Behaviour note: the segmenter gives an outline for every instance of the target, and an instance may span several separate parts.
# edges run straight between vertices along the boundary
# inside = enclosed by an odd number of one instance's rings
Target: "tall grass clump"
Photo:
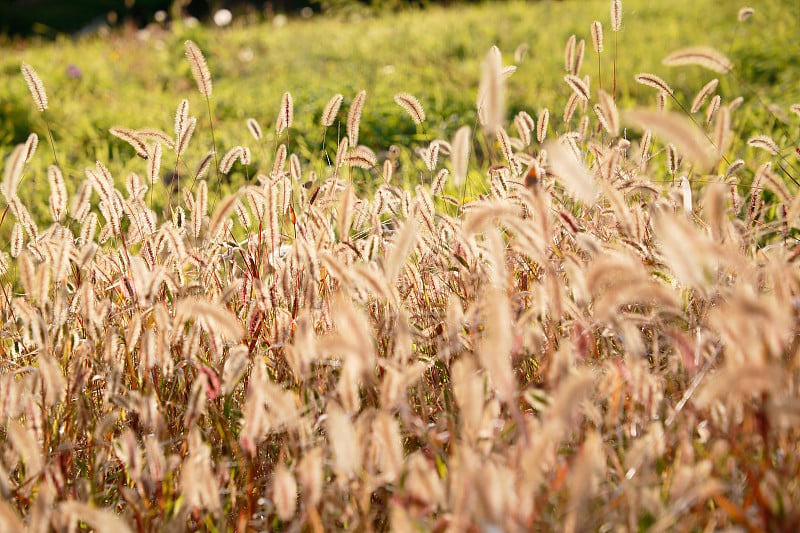
[[[615,76],[610,93],[579,71],[584,47],[575,35],[567,44],[563,121],[546,108],[507,114],[504,85],[515,69],[497,46],[488,51],[476,102],[477,123],[457,126],[451,141],[418,136],[405,147],[416,159],[398,166],[395,151],[377,153],[363,142],[359,121],[370,110],[365,89],[352,96],[344,123],[338,115],[345,96],[334,94],[316,124],[342,132],[335,150],[300,151],[289,139],[297,110],[288,91],[279,105],[273,154],[256,119],[242,124],[241,144],[217,145],[213,132],[210,73],[198,45],[186,41],[186,56],[207,108],[212,150],[196,161],[185,162],[187,145],[205,134],[183,99],[177,106],[174,137],[156,129],[110,128],[141,157],[126,176],[114,176],[103,161],[84,162],[84,179],[64,175],[57,162],[48,169],[50,220],[36,219],[17,193],[35,155],[35,140],[20,145],[7,157],[0,187],[12,241],[0,252],[0,530],[63,531],[335,531],[715,530],[788,531],[800,528],[800,340],[799,200],[793,144],[769,130],[735,144],[738,103],[717,93],[717,82],[737,69],[719,50],[681,49],[664,60],[677,69],[700,65],[717,76],[694,94],[680,94],[659,76],[643,72],[635,79],[659,95],[657,102],[694,101],[689,109],[618,108]],[[416,96],[400,91],[395,100],[420,131],[427,132],[425,109]],[[244,185],[223,197],[219,174],[241,173]],[[164,168],[172,156],[196,171],[166,179]],[[602,43],[600,22],[590,30],[599,62]],[[614,0],[610,27],[620,31],[621,2]],[[40,110],[44,86],[36,77],[34,103]],[[257,141],[263,159],[253,159],[247,139]],[[154,193],[170,196],[167,207],[151,201]],[[217,173],[216,189],[206,179],[212,163]],[[65,180],[80,181],[68,195]]]

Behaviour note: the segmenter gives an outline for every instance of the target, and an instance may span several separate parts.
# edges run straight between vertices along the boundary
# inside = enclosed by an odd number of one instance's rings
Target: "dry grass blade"
[[[692,194],[691,185],[685,175],[680,177],[678,186],[681,193],[682,201],[682,206],[685,213],[690,214],[692,213],[693,207]]]
[[[654,218],[653,227],[664,262],[669,266],[680,284],[686,287],[692,287],[702,291],[707,288],[709,278],[718,266],[719,251],[717,246],[705,235],[697,231],[693,225],[683,217],[676,216],[665,212],[658,212]]]
[[[148,159],[148,149],[146,145],[134,131],[123,127],[113,127],[108,131],[113,135],[125,141],[133,147],[137,155],[143,159]]]
[[[663,91],[659,91],[656,97],[656,109],[659,111],[666,111],[667,99],[668,94]]]
[[[730,163],[730,164],[726,170],[726,176],[731,176],[737,174],[746,164],[743,159],[737,159]]]
[[[482,367],[488,372],[495,390],[500,399],[513,406],[517,393],[517,386],[512,366],[512,340],[511,333],[514,329],[509,327],[513,322],[509,302],[504,288],[492,287],[485,292],[483,300],[486,332],[483,340],[478,347],[478,358]],[[498,260],[503,261],[501,256]]]
[[[590,91],[588,86],[583,80],[578,77],[574,75],[568,75],[563,78],[570,87],[571,87],[575,94],[577,94],[581,100],[586,101],[590,100]]]
[[[488,134],[494,134],[497,128],[502,125],[505,115],[506,104],[505,97],[505,85],[502,73],[502,58],[500,50],[494,45],[488,52],[483,65],[483,71],[481,85],[479,89],[477,107],[481,123]]]
[[[424,109],[416,97],[407,93],[399,93],[394,96],[395,102],[405,110],[411,117],[414,123],[418,125],[422,124],[425,120],[426,117]]]
[[[560,382],[547,412],[549,423],[554,423],[563,430],[569,428],[574,423],[582,402],[589,397],[595,386],[595,375],[591,372],[585,370],[573,373]]]
[[[775,193],[779,200],[785,204],[788,205],[792,203],[792,196],[786,184],[771,168],[771,161],[764,164],[757,170],[755,180],[759,181],[763,181],[765,187]]]
[[[573,75],[577,76],[579,73],[583,62],[585,50],[585,40],[581,39],[578,43],[576,49],[574,62],[571,71]]]
[[[278,118],[276,122],[276,134],[279,135],[284,131],[291,128],[293,120],[293,100],[291,95],[289,92],[285,92],[283,96],[280,110]]]
[[[135,135],[144,141],[154,141],[163,145],[172,150],[175,148],[175,139],[172,138],[163,131],[155,128],[143,128],[135,131]]]
[[[70,265],[70,258],[72,247],[73,247],[72,240],[68,238],[63,238],[53,247],[53,260],[51,264],[53,275],[53,280],[58,283],[62,283],[66,279]]]
[[[397,233],[397,237],[387,257],[384,270],[387,281],[393,284],[397,277],[399,275],[409,253],[413,248],[417,239],[417,227],[415,218],[409,218],[404,222],[402,227]]]
[[[531,142],[531,135],[535,128],[535,122],[531,116],[525,111],[520,111],[515,117],[514,122],[515,126],[522,141],[525,146],[529,146]]]
[[[7,160],[4,171],[4,176],[2,186],[2,193],[8,199],[16,196],[18,186],[22,176],[25,165],[25,145],[19,144],[12,150],[11,154]]]
[[[780,149],[774,140],[770,136],[763,134],[749,138],[747,142],[748,145],[768,152],[773,155],[779,155]]]
[[[467,126],[462,126],[457,130],[452,143],[453,149],[451,153],[451,157],[454,176],[454,183],[457,187],[463,184],[467,174],[471,148],[471,129]]]
[[[636,82],[659,90],[671,96],[674,94],[672,89],[662,78],[650,73],[640,73],[635,76],[635,80]]]
[[[366,97],[366,91],[362,90],[355,97],[351,105],[348,113],[347,128],[348,137],[352,145],[357,145],[361,118]]]
[[[428,462],[420,450],[407,457],[406,464],[407,473],[404,486],[410,497],[415,501],[429,502],[432,505],[437,506],[443,503],[445,494],[444,488],[434,466]]]
[[[721,159],[725,152],[730,139],[731,139],[731,127],[730,110],[726,107],[721,107],[716,114],[714,132],[713,137],[717,152],[717,157]]]
[[[694,99],[689,112],[693,113],[697,112],[702,106],[708,96],[715,91],[718,85],[719,81],[716,77],[704,85]]]
[[[272,488],[272,498],[275,503],[278,516],[282,521],[288,521],[293,517],[296,511],[298,494],[296,481],[293,475],[285,465],[281,463],[277,467],[273,475]]]
[[[472,441],[480,428],[480,423],[485,400],[483,376],[478,374],[478,370],[470,357],[457,360],[451,367],[451,373],[456,404],[459,410],[460,428],[463,438],[468,441]]]
[[[611,5],[610,9],[611,15],[611,21],[612,29],[615,33],[621,29],[622,19],[622,4],[621,0],[611,0]]]
[[[275,177],[281,176],[286,162],[288,150],[286,144],[281,144],[278,148],[276,152],[275,159],[273,163],[272,176]]]
[[[192,40],[185,40],[185,53],[190,65],[191,71],[196,82],[200,93],[207,99],[211,97],[213,87],[210,72],[205,58],[198,46]]]
[[[685,117],[679,114],[671,112],[657,112],[646,110],[634,110],[623,114],[624,121],[645,130],[649,130],[667,142],[673,143],[683,155],[704,168],[709,167],[715,161],[717,150],[699,129]]]
[[[174,123],[174,129],[176,142],[178,142],[186,128],[189,117],[189,103],[187,99],[183,99],[179,104],[177,108]]]
[[[40,112],[44,112],[48,107],[48,100],[44,85],[35,70],[29,65],[24,62],[21,65],[21,71],[36,106]]]
[[[384,160],[382,172],[384,183],[389,184],[391,181],[394,174],[395,165],[393,161],[389,159]],[[379,208],[378,212],[382,212],[383,210]],[[382,199],[384,198],[381,194],[380,197]]]
[[[336,332],[321,340],[320,346],[330,353],[344,356],[355,376],[359,377],[371,374],[375,361],[375,350],[371,325],[362,308],[342,293],[337,293],[330,303]],[[329,259],[327,266],[332,267],[335,260]]]
[[[603,126],[613,137],[618,137],[620,128],[619,117],[617,107],[611,95],[601,89],[598,94],[599,99],[599,103],[596,107],[595,111],[600,119]]]
[[[609,125],[609,122],[604,113],[603,110],[599,104],[594,104],[593,109],[601,125],[607,132],[611,133],[611,129]]]
[[[372,150],[365,146],[361,145],[351,149],[343,160],[342,164],[356,167],[368,170],[374,167],[377,163],[377,156]]]
[[[291,154],[289,158],[289,164],[290,174],[292,178],[295,182],[299,182],[302,178],[302,168],[301,163],[299,157],[295,154]]]
[[[190,510],[199,509],[214,512],[218,511],[220,507],[219,493],[214,476],[212,465],[211,452],[208,445],[204,443],[200,431],[194,427],[188,435],[188,455],[183,461],[181,472],[180,484],[182,489],[183,505]]]
[[[587,525],[581,523],[584,518],[580,512],[585,506],[588,499],[597,492],[600,481],[604,478],[605,470],[605,454],[602,439],[596,432],[592,431],[586,435],[583,445],[569,474],[568,484],[571,488],[569,505],[565,522],[565,531],[575,530],[578,524],[582,526],[577,530],[583,530]]]
[[[194,176],[196,180],[202,180],[206,174],[213,163],[216,152],[213,150],[211,150],[201,159],[195,171]],[[182,150],[178,150],[178,154],[180,154]]]
[[[353,209],[355,200],[351,184],[348,184],[341,196],[341,202],[338,210],[337,223],[337,227],[339,234],[339,239],[344,242],[348,242],[350,239],[350,231],[353,213]]]
[[[10,239],[10,254],[14,259],[20,256],[24,242],[24,233],[22,227],[19,223],[15,223],[12,227]]]
[[[31,239],[35,241],[39,239],[39,230],[30,212],[16,195],[6,199],[7,200],[8,207],[19,223]]]
[[[333,123],[343,100],[343,94],[336,94],[329,100],[324,109],[321,118],[321,124],[325,127],[330,127]]]
[[[568,100],[567,104],[565,106],[563,117],[563,121],[565,124],[569,123],[574,113],[577,108],[578,104],[581,99],[580,95],[575,92],[573,92]]]
[[[710,405],[715,401],[733,395],[737,396],[742,395],[757,395],[774,389],[775,385],[782,382],[783,378],[779,369],[775,367],[767,366],[756,367],[752,365],[745,366],[730,366],[720,370],[707,380],[704,387],[695,395],[693,402],[697,405],[703,407]]]
[[[186,150],[196,127],[197,121],[196,117],[190,117],[187,122],[186,126],[182,131],[180,136],[174,145],[177,157],[180,157]],[[204,167],[204,163],[210,165],[211,161],[215,155],[214,150],[208,154],[207,159],[202,160],[198,167],[196,174],[197,179],[201,178],[209,167]]]
[[[0,530],[11,532],[21,532],[26,530],[25,526],[20,518],[9,503],[0,500]]]
[[[512,145],[511,140],[504,128],[499,127],[496,132],[497,143],[500,147],[503,156],[508,164],[508,167],[513,175],[518,175],[521,171],[520,165],[514,153],[514,149]]]
[[[346,478],[356,473],[361,465],[361,444],[357,437],[355,429],[348,416],[337,403],[332,401],[328,403],[327,418],[325,422],[326,431],[334,459],[334,472],[339,476]]]
[[[583,163],[576,158],[572,151],[557,142],[547,142],[545,146],[552,171],[563,183],[569,193],[576,199],[592,206],[596,200],[596,192],[595,180]]]
[[[155,143],[149,151],[148,158],[148,172],[149,184],[152,188],[159,180],[160,166],[161,168],[162,151],[161,144]]]
[[[191,298],[193,299],[185,299],[178,303],[176,307],[176,312],[178,316],[184,317],[184,319],[191,318],[201,323],[206,331],[220,334],[233,341],[237,341],[241,339],[244,334],[243,328],[238,318],[229,311],[220,305],[202,300]]]
[[[109,510],[97,508],[90,504],[78,501],[73,500],[59,503],[59,511],[69,518],[69,522],[73,523],[77,520],[85,523],[95,530],[119,533],[133,533],[133,531],[124,520]]]
[[[76,220],[82,223],[89,213],[90,207],[90,200],[92,193],[92,188],[91,184],[88,180],[84,180],[80,187],[76,192],[71,203],[70,208],[71,217]]]
[[[603,50],[603,32],[602,25],[600,21],[594,21],[591,26],[591,32],[594,50],[599,55]]]
[[[220,202],[212,216],[209,222],[209,235],[216,235],[230,215],[234,210],[239,199],[239,192],[229,195]]]
[[[237,384],[244,374],[249,364],[248,349],[243,345],[239,345],[231,348],[224,364],[221,385],[221,391],[224,396],[232,393]]]
[[[732,63],[727,57],[713,48],[703,47],[689,47],[674,52],[669,55],[662,61],[664,65],[671,66],[697,65],[722,74],[728,73],[732,68]]]
[[[549,111],[547,108],[543,108],[539,114],[537,124],[537,140],[540,144],[544,142],[547,134],[549,119]]]
[[[673,175],[677,173],[681,158],[680,157],[675,146],[671,143],[667,145],[667,171]]]
[[[568,39],[565,46],[564,57],[564,65],[565,71],[569,74],[574,74],[572,69],[574,62],[575,47],[576,43],[576,37],[573,33]]]
[[[33,479],[42,472],[44,464],[44,458],[41,452],[41,448],[38,444],[35,436],[31,430],[23,426],[15,420],[8,420],[6,431],[8,441],[22,459],[25,465],[25,479]]]
[[[706,124],[710,124],[715,116],[720,107],[721,99],[720,95],[715,95],[711,100],[707,108],[706,115]]]
[[[373,433],[376,441],[380,448],[381,461],[383,472],[389,482],[399,478],[402,471],[404,456],[402,441],[399,425],[393,416],[384,411],[380,411],[376,416],[373,422]]]
[[[244,149],[240,146],[236,146],[227,151],[220,160],[219,165],[219,169],[221,173],[227,175],[231,170],[233,166],[237,159],[239,159]]]
[[[253,118],[248,118],[246,123],[248,130],[254,138],[259,142],[262,138],[262,131],[260,126],[257,121]]]
[[[424,152],[424,160],[425,164],[429,171],[434,171],[436,167],[438,161],[439,149],[439,144],[437,141],[433,141]]]
[[[349,142],[349,138],[346,136],[341,139],[338,146],[336,155],[335,168],[338,170],[345,162],[346,158],[348,155]]]
[[[38,146],[38,136],[34,133],[30,133],[24,145],[25,147],[25,162],[26,164],[31,162]]]
[[[478,202],[470,206],[469,210],[462,225],[462,229],[465,234],[469,235],[482,232],[492,223],[497,220],[501,220],[507,218],[513,218],[519,216],[519,209],[515,206],[511,205],[507,202],[497,200],[495,201],[486,201]]]
[[[315,447],[307,452],[303,457],[297,467],[298,477],[303,490],[303,497],[309,506],[314,507],[319,503],[321,497],[323,486],[323,457],[321,448]]]

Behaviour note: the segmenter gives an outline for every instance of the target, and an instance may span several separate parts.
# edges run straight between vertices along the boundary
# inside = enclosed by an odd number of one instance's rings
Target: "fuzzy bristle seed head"
[[[198,46],[192,40],[186,40],[185,45],[186,57],[189,62],[192,74],[196,82],[201,95],[207,99],[211,97],[213,87],[210,72],[205,58]]]
[[[37,108],[40,112],[44,112],[48,107],[48,100],[44,85],[36,72],[31,66],[24,62],[21,65],[21,69],[23,76]]]

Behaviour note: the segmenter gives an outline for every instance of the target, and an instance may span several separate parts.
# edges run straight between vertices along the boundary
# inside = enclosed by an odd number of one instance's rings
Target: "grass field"
[[[54,43],[11,43],[0,60],[0,70],[8,81],[0,86],[0,158],[5,158],[15,143],[23,142],[31,130],[45,135],[43,121],[31,107],[25,83],[18,74],[21,60],[36,68],[51,94],[50,120],[65,173],[81,177],[87,160],[103,159],[116,176],[134,169],[124,166],[131,149],[107,134],[111,126],[170,128],[178,101],[187,97],[198,114],[204,105],[193,90],[187,66],[181,62],[181,42],[190,37],[207,51],[216,86],[212,103],[221,150],[236,144],[247,117],[254,117],[264,126],[266,147],[275,149],[273,128],[283,92],[290,91],[294,98],[297,121],[291,139],[297,154],[316,161],[323,135],[317,121],[329,97],[340,92],[348,103],[359,90],[366,90],[368,97],[361,129],[363,142],[378,152],[395,143],[405,147],[452,135],[457,125],[474,123],[476,90],[482,55],[494,43],[504,52],[504,62],[519,67],[508,83],[509,111],[527,110],[533,116],[546,106],[559,118],[569,92],[558,73],[563,73],[564,46],[571,33],[588,43],[581,73],[592,76],[593,89],[612,86],[613,41],[607,42],[601,56],[601,80],[597,80],[597,56],[591,48],[590,24],[594,20],[608,20],[608,7],[604,1],[575,2],[497,3],[446,10],[437,8],[342,23],[338,20],[290,20],[285,26],[243,25],[223,30],[181,28],[172,34],[155,30],[140,38],[129,34]],[[800,47],[796,44],[797,15],[790,2],[763,2],[755,16],[744,24],[736,23],[737,1],[679,0],[672,2],[627,2],[624,28],[618,35],[618,90],[621,108],[655,102],[656,91],[633,82],[634,74],[650,71],[669,81],[684,105],[712,75],[698,68],[674,69],[660,64],[668,52],[691,44],[713,46],[731,57],[737,69],[720,79],[719,94],[724,98],[745,97],[738,124],[739,142],[764,129],[776,130],[781,138],[796,139],[797,131],[783,122],[789,104],[799,101]],[[430,117],[421,131],[398,111],[392,97],[402,91],[417,95]],[[37,180],[35,197],[43,200],[47,195],[46,180]],[[342,133],[331,129],[326,144],[334,147]],[[43,176],[47,161],[37,159],[31,169]],[[195,143],[193,155],[205,153],[211,146]],[[561,120],[552,120],[555,133],[567,130]],[[81,70],[79,79],[69,77],[70,64]],[[768,105],[776,105],[783,111],[769,114]],[[78,181],[68,180],[69,190]]]
[[[500,3],[348,20],[313,20],[215,30],[189,28],[59,43],[6,43],[0,92],[3,172],[0,208],[0,531],[401,531],[795,531],[800,529],[800,205],[797,139],[800,115],[796,12],[791,2],[764,2],[751,13],[729,2],[611,2]],[[595,19],[605,28],[599,71],[590,26]],[[579,39],[587,39],[582,67],[577,66]],[[326,104],[339,92],[344,98],[336,113]]]

